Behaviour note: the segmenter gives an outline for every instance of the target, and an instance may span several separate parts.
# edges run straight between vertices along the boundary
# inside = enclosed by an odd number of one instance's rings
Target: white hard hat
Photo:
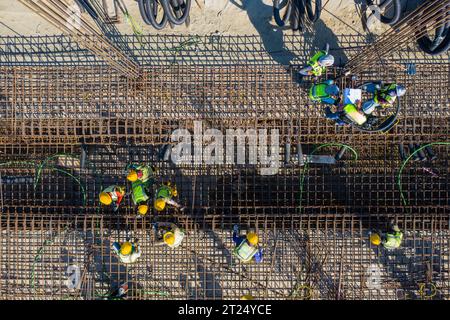
[[[320,58],[319,58],[318,62],[323,66],[332,66],[334,63],[334,56],[330,55],[332,54],[328,54],[324,56]]]

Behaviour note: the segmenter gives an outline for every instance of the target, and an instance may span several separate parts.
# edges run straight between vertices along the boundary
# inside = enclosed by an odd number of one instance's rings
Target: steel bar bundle
[[[392,53],[397,52],[406,45],[427,34],[428,30],[434,30],[450,22],[450,5],[448,0],[429,0],[395,24],[387,31],[380,36],[374,43],[370,44],[352,57],[345,66],[344,74],[352,73],[355,74],[363,71],[372,65],[381,64],[390,64],[387,60]]]
[[[131,78],[137,78],[139,75],[139,66],[128,57],[119,49],[115,47],[113,43],[98,31],[94,25],[85,17],[70,6],[66,0],[19,0],[25,5],[55,26],[72,37],[72,39],[91,51],[97,56],[101,58],[122,75]]]

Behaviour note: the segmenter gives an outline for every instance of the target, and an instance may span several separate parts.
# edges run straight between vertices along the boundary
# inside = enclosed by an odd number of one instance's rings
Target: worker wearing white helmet
[[[364,102],[362,106],[362,111],[366,114],[370,114],[375,111],[375,109],[379,107],[384,108],[392,107],[396,101],[397,98],[402,96],[406,93],[406,89],[402,86],[394,83],[390,83],[383,86],[378,85],[369,85],[366,87],[366,91],[373,94],[373,98]]]
[[[319,77],[324,73],[325,73],[327,67],[329,67],[333,65],[335,60],[333,55],[329,54],[326,50],[322,50],[318,52],[308,61],[308,66],[300,70],[300,74],[307,76],[307,75],[311,75],[315,77]]]

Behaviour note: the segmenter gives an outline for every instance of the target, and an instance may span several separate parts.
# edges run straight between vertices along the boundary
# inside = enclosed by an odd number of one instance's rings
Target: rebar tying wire
[[[42,170],[43,172],[44,167],[48,168],[51,170],[57,171],[65,174],[72,178],[80,187],[82,193],[83,199],[83,205],[86,205],[86,199],[87,199],[85,187],[82,184],[79,178],[76,177],[72,174],[64,169],[58,168],[55,166],[48,166],[47,164],[51,159],[62,156],[68,156],[73,158],[78,159],[78,157],[74,155],[65,153],[58,153],[46,158],[38,165],[38,161],[9,161],[0,163],[0,167],[4,166],[15,165],[27,165],[32,166],[36,169],[36,174],[34,180],[33,189],[36,190],[37,186],[42,175]]]
[[[117,3],[119,8],[124,16],[126,21],[128,24],[132,29],[133,33],[137,38],[137,39],[142,45],[141,38],[143,34],[142,26],[137,23],[128,11],[127,7],[125,5],[122,0],[115,0],[116,4]]]
[[[69,229],[69,225],[64,226],[66,227],[58,234],[58,232],[53,238],[45,240],[42,245],[38,250],[36,255],[35,255],[32,267],[30,278],[30,285],[33,291],[35,291],[35,268],[37,263],[41,261],[41,257],[44,251],[44,250],[47,246],[52,244],[57,238],[58,237],[64,234]]]
[[[403,202],[403,205],[406,206],[408,205],[408,201],[404,195],[403,190],[401,183],[401,176],[404,169],[406,165],[417,153],[426,148],[430,146],[437,145],[450,145],[450,142],[433,142],[435,143],[430,143],[420,147],[413,152],[405,159],[400,167],[399,172],[397,178],[397,184],[399,188],[400,195]]]
[[[346,144],[338,143],[326,143],[320,145],[313,150],[310,155],[312,155],[317,151],[321,149],[326,147],[333,146],[344,147],[350,150],[354,155],[354,161],[358,160],[358,153],[353,148]],[[304,180],[307,172],[309,168],[309,162],[307,158],[304,168],[300,177],[300,186],[299,207],[299,212],[301,209],[302,198],[303,192]]]

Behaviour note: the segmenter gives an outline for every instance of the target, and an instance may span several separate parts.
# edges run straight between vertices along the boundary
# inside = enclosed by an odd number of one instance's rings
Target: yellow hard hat
[[[164,209],[166,205],[166,201],[162,198],[159,198],[155,200],[154,205],[154,206],[157,211],[161,211],[164,210]]]
[[[252,300],[254,299],[253,296],[249,295],[244,295],[242,296],[241,296],[240,300]]]
[[[137,172],[135,170],[131,170],[127,176],[127,179],[131,182],[135,182],[138,178]]]
[[[175,242],[175,237],[174,233],[169,231],[165,233],[163,239],[164,237],[164,242],[169,245],[173,245]]]
[[[373,233],[372,235],[371,233],[370,240],[372,244],[377,246],[380,245],[381,241],[381,240],[380,236],[376,233]]]
[[[132,244],[130,242],[126,242],[122,244],[120,249],[120,253],[123,255],[127,255],[131,253],[132,251]]]
[[[148,211],[148,206],[144,204],[140,205],[138,207],[138,213],[142,215],[145,215]]]
[[[248,242],[252,245],[257,245],[259,240],[257,234],[253,232],[251,232],[247,234],[247,238]]]
[[[112,203],[112,199],[110,195],[109,194],[105,192],[101,192],[99,198],[101,203],[105,205],[110,205]]]

